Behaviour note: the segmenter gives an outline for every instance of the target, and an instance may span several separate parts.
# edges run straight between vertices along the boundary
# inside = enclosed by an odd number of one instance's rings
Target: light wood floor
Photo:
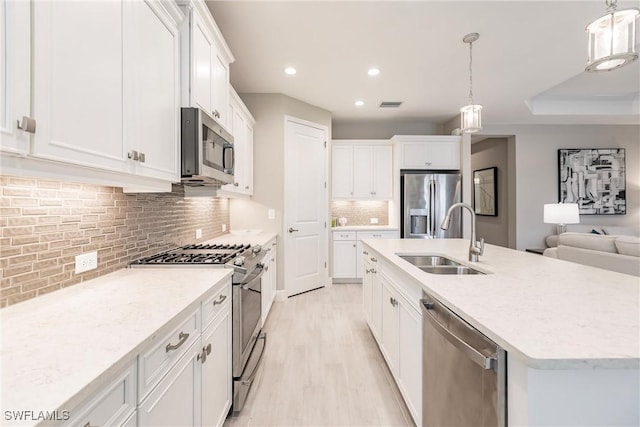
[[[330,287],[314,291],[274,303],[264,328],[267,333],[267,349],[244,408],[238,416],[229,416],[224,427],[249,426],[413,426],[413,422],[363,317],[361,284],[337,284]]]

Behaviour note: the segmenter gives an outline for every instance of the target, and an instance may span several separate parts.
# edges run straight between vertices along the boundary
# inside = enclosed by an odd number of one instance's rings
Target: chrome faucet
[[[479,255],[483,255],[484,245],[484,241],[483,237],[480,241],[476,241],[476,217],[471,205],[462,202],[453,204],[449,209],[440,227],[443,230],[447,230],[451,221],[451,214],[454,209],[459,207],[466,208],[471,214],[471,237],[469,251],[469,261],[474,262],[479,262]]]

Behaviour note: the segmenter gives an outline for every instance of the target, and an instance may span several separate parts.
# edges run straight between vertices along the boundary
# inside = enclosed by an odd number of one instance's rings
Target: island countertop
[[[485,245],[484,254],[477,263],[468,262],[469,239],[385,239],[381,240],[364,240],[365,244],[385,258],[387,263],[419,282],[423,289],[435,297],[473,326],[512,354],[516,354],[532,369],[640,369],[640,278],[632,276],[492,245]],[[426,273],[397,256],[398,253],[443,255],[482,271],[486,275],[438,275]]]
[[[0,406],[3,411],[38,410],[48,411],[72,409],[99,389],[109,377],[133,361],[139,351],[149,345],[156,336],[170,332],[182,314],[198,307],[202,299],[208,297],[222,280],[230,280],[233,270],[204,268],[171,268],[153,267],[121,270],[33,299],[16,304],[0,310],[1,338],[1,356]]]

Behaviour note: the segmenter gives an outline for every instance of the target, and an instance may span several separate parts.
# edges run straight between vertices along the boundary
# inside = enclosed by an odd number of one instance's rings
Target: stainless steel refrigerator
[[[450,206],[461,201],[461,175],[457,172],[447,173],[438,173],[423,171],[401,171],[401,238],[462,238],[461,219],[461,209],[453,211],[450,227],[446,231],[441,229],[440,226]]]

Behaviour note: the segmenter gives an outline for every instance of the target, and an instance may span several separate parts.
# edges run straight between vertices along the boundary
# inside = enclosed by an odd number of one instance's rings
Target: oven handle
[[[257,362],[254,366],[252,371],[248,376],[248,377],[240,382],[244,385],[250,385],[252,382],[257,370],[261,363],[262,358],[264,354],[266,346],[266,332],[262,332],[258,337],[256,341],[256,344],[254,344],[254,348],[255,350],[255,345],[257,345],[257,341],[260,340],[264,340],[264,344],[263,344],[259,358]]]
[[[240,284],[241,288],[244,290],[251,290],[249,285],[258,279],[261,278],[264,273],[264,264],[260,263],[259,262],[254,270],[244,283]]]

